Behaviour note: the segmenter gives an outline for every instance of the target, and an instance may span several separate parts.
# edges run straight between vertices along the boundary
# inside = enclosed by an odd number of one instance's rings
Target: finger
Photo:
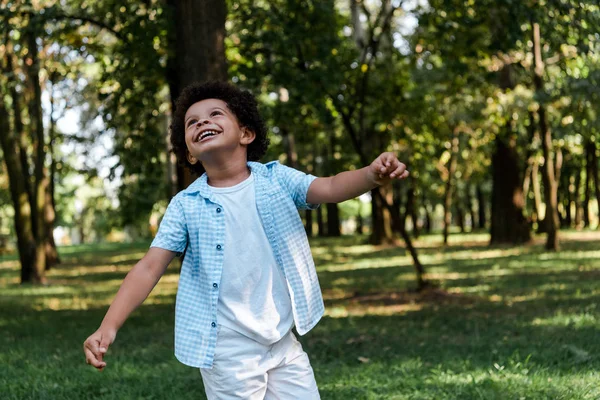
[[[105,335],[103,335],[99,345],[99,352],[103,355],[106,353],[110,344],[109,338]]]
[[[92,340],[89,340],[84,343],[84,352],[86,355],[86,359],[98,359],[99,352],[98,351],[96,342]]]
[[[406,165],[398,161],[395,169],[390,175],[390,177],[395,178],[393,177],[400,176],[406,169]]]
[[[98,350],[99,342],[100,342],[97,338],[89,337],[84,343],[84,351],[87,350],[91,351],[95,356],[97,356],[99,351]]]
[[[106,364],[103,360],[98,360],[92,351],[88,348],[85,349],[86,359],[86,363],[100,369],[105,368]]]
[[[88,347],[92,352],[94,354],[95,358],[101,362],[103,361],[103,357],[106,352],[106,348],[102,349],[100,344],[101,342],[102,336],[100,336],[100,338],[95,337],[91,339],[90,340],[89,338],[87,343]]]
[[[407,178],[410,174],[411,173],[407,170],[406,170],[397,178],[399,179],[403,179]]]
[[[382,171],[387,172],[390,166],[390,161],[384,156],[383,155],[381,160],[382,164]]]
[[[384,161],[387,166],[392,166],[395,161],[397,161],[397,159],[394,153],[390,152],[387,152],[383,154]]]
[[[390,166],[388,169],[390,173],[390,177],[392,178],[396,176],[397,174],[397,170],[399,166],[400,162],[396,159],[392,161]]]

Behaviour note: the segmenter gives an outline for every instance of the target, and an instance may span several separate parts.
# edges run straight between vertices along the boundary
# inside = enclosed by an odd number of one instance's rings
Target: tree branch
[[[80,21],[84,23],[89,23],[95,25],[100,28],[107,30],[113,34],[116,37],[124,42],[128,42],[127,38],[120,32],[115,30],[115,29],[104,23],[96,20],[88,16],[77,16],[61,13],[53,12],[54,6],[49,8],[45,8],[44,15],[38,12],[30,11],[19,11],[18,13],[22,15],[26,15],[31,18],[33,16],[41,18],[46,22],[52,20],[57,20]]]

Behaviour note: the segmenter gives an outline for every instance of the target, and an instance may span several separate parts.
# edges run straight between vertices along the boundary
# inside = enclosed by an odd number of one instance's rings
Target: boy
[[[294,325],[301,336],[317,324],[324,311],[323,301],[307,239],[297,208],[316,208],[319,203],[338,202],[353,198],[393,179],[405,179],[409,173],[393,153],[383,153],[367,167],[326,178],[316,178],[275,162],[263,164],[257,162],[265,152],[269,143],[267,132],[252,95],[226,83],[211,82],[186,88],[177,101],[171,128],[171,143],[179,161],[202,176],[172,199],[149,250],[127,275],[100,326],[84,343],[86,362],[101,370],[107,365],[103,359],[118,330],[133,310],[145,300],[175,256],[185,253],[177,292],[175,327],[175,355],[182,363],[199,368],[208,399],[319,399],[319,392],[308,357],[291,331]]]

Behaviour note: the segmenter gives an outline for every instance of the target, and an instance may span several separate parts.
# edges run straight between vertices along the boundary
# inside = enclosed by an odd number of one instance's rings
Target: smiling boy
[[[154,287],[174,257],[185,252],[177,293],[175,325],[175,356],[183,363],[200,369],[208,399],[319,399],[319,392],[309,359],[292,331],[293,326],[302,336],[315,326],[324,313],[324,305],[313,260],[303,225],[297,210],[316,208],[320,203],[340,202],[357,196],[394,179],[405,179],[409,172],[393,153],[383,153],[368,166],[358,170],[343,172],[332,177],[318,178],[274,162],[258,163],[270,143],[253,95],[229,84],[211,82],[187,87],[177,101],[171,129],[171,143],[179,161],[201,176],[171,200],[156,236],[147,253],[127,275],[99,328],[84,343],[86,362],[101,370],[106,366],[104,355],[115,339],[118,330],[133,310],[142,303]]]

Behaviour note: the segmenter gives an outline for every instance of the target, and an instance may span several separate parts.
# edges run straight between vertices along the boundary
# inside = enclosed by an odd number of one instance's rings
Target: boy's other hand
[[[86,363],[89,364],[102,371],[106,364],[103,358],[107,351],[109,346],[114,342],[116,335],[116,331],[113,329],[108,329],[100,327],[100,328],[86,339],[83,345],[84,351],[86,358]]]
[[[383,185],[388,183],[394,179],[404,179],[409,176],[409,172],[406,168],[405,164],[399,161],[395,154],[392,152],[385,152],[380,155],[370,164],[369,168],[370,176],[374,183],[378,185]]]

